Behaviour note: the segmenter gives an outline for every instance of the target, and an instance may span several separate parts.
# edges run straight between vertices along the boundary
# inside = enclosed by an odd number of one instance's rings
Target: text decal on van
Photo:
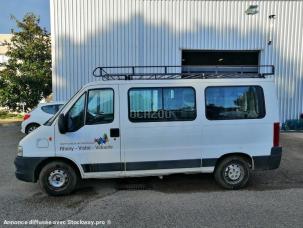
[[[96,138],[93,141],[89,142],[75,142],[65,143],[61,143],[59,149],[61,151],[79,151],[96,150],[109,149],[113,149],[113,145],[109,145],[109,138],[105,132],[102,137]]]

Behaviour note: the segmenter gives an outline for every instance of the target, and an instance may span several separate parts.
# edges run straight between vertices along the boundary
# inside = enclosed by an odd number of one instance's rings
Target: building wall
[[[12,35],[10,34],[0,34],[0,63],[3,63],[8,61],[8,57],[6,55],[7,49],[7,45],[4,44],[4,42],[10,42]],[[0,68],[1,70],[1,66]]]
[[[92,75],[93,69],[97,66],[136,65],[181,65],[181,53],[183,49],[245,50],[261,50],[260,64],[273,64],[277,67],[274,79],[277,86],[281,121],[292,118],[297,118],[303,109],[303,1],[216,1],[182,0],[51,0],[51,15],[53,63],[53,92],[56,100],[66,100],[84,84],[96,80]],[[245,11],[253,2],[259,6],[259,13],[255,15],[245,15]],[[276,14],[276,19],[270,20],[269,15]],[[268,45],[268,40],[272,40],[272,44]]]

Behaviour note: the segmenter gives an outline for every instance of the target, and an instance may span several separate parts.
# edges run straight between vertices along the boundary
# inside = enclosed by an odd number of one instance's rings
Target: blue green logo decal
[[[95,142],[99,145],[104,145],[109,142],[109,138],[108,138],[107,134],[103,134],[103,137],[95,138],[94,142]]]

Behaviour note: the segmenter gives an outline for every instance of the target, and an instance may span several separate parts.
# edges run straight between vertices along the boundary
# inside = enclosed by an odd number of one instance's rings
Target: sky
[[[50,9],[50,4],[49,0],[0,0],[0,34],[5,34],[10,33],[12,28],[15,28],[15,24],[13,20],[10,19],[11,15],[14,15],[17,19],[21,20],[26,13],[28,12],[32,12],[37,15],[40,16],[40,26],[45,28],[50,32]]]

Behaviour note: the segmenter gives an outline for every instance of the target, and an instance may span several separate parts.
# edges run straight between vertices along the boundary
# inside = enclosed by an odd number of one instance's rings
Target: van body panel
[[[201,145],[202,129],[202,117],[197,115],[194,120],[184,121],[142,122],[132,122],[129,118],[129,101],[127,102],[121,102],[121,136],[122,134],[121,148],[125,161],[125,167],[126,175],[133,175],[137,172],[138,174],[144,170],[151,170],[153,166],[155,171],[150,171],[148,173],[158,172],[163,173],[163,171],[156,171],[163,168],[162,164],[166,164],[169,168],[176,168],[175,172],[182,172],[181,169],[186,168],[193,169],[201,173],[202,143]],[[120,85],[120,91],[123,96],[129,96],[129,90],[136,88],[158,88],[160,84],[144,83],[137,83],[139,84],[128,85]],[[169,88],[194,88],[197,97],[202,96],[198,85],[193,85],[186,82],[180,85],[168,83],[162,83],[160,87]],[[197,114],[201,111],[201,104],[196,100],[196,104]],[[143,165],[138,166],[140,163]]]
[[[55,156],[55,152],[54,141],[55,141],[54,128],[53,126],[46,126],[42,125],[37,129],[24,137],[20,142],[19,145],[22,145],[24,153],[23,156],[26,157],[51,157]]]
[[[234,153],[243,153],[251,156],[269,155],[272,147],[273,133],[273,124],[278,118],[278,112],[276,104],[274,87],[273,82],[268,81],[266,82],[258,82],[254,81],[242,83],[238,81],[226,83],[225,82],[209,83],[204,88],[204,92],[207,87],[216,86],[246,86],[250,85],[255,86],[259,86],[263,89],[265,106],[265,117],[258,119],[247,119],[225,120],[208,120],[204,114],[202,143],[203,145],[203,158],[219,158],[225,154]]]

